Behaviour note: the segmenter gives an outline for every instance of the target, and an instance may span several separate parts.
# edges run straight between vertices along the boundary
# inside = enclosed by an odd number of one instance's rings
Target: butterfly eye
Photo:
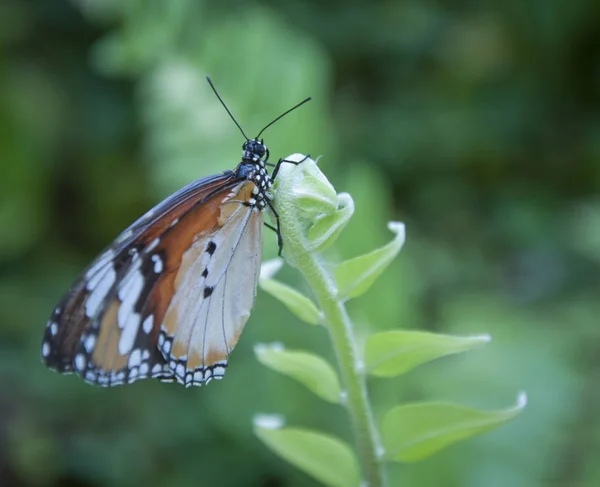
[[[265,144],[255,139],[251,140],[247,141],[243,144],[243,149],[249,158],[253,158],[255,156],[260,159],[264,156],[267,150]]]

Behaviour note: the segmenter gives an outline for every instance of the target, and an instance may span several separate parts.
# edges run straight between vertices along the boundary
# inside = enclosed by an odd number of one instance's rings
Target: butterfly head
[[[243,145],[243,157],[242,157],[244,161],[256,163],[260,161],[265,162],[268,158],[269,152],[262,139],[260,141],[256,138],[245,141]]]

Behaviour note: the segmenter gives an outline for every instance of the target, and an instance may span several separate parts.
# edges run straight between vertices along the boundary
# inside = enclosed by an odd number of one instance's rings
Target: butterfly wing
[[[252,212],[240,197],[246,197],[254,183],[236,177],[234,172],[227,173],[200,180],[183,188],[142,217],[121,234],[85,271],[59,303],[46,327],[42,349],[42,358],[48,366],[64,373],[76,372],[88,382],[105,386],[125,383],[148,377],[156,377],[166,380],[174,380],[174,375],[168,361],[157,347],[162,321],[172,299],[181,283],[180,270],[192,264],[183,257],[197,242],[213,237],[219,241],[239,219],[226,216],[233,206],[247,208],[246,213]],[[203,300],[203,295],[189,295],[190,299]],[[255,225],[263,218],[257,215]]]
[[[158,344],[177,381],[188,386],[223,377],[228,356],[238,340],[243,327],[247,320],[255,297],[261,258],[263,217],[259,210],[244,204],[252,195],[253,183],[247,182],[241,187],[239,192],[221,205],[220,220],[227,222],[219,227],[219,231],[199,238],[185,253],[175,279],[176,290],[164,317],[160,331]]]

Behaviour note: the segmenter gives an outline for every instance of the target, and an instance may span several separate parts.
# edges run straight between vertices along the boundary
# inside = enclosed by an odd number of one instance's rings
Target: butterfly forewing
[[[232,214],[252,215],[260,246],[261,213],[245,204],[248,191],[254,187],[253,183],[236,178],[234,173],[228,173],[198,181],[182,189],[149,212],[123,232],[86,270],[60,302],[47,325],[42,348],[42,356],[47,365],[62,372],[76,372],[89,382],[101,385],[114,385],[148,377],[157,377],[168,380],[174,379],[173,367],[169,367],[171,356],[162,353],[157,346],[162,322],[168,307],[179,286],[184,283],[181,276],[189,274],[184,269],[199,267],[184,256],[201,241],[226,241],[240,221]],[[198,303],[212,300],[205,297],[203,288],[191,286],[200,294],[186,291],[189,299]],[[192,383],[201,383],[205,376],[203,368],[209,363],[205,361],[191,373],[202,372],[202,379]],[[228,354],[233,345],[225,345]],[[252,305],[250,300],[246,315]],[[255,282],[251,294],[255,294]],[[177,376],[180,382],[186,381]]]

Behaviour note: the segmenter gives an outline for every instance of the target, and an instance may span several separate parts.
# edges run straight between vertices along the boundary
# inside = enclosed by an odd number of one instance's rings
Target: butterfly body
[[[263,210],[270,205],[272,181],[265,167],[269,152],[261,140],[251,139],[244,142],[241,163],[232,171],[201,179],[182,188],[144,215],[118,236],[82,274],[58,304],[46,326],[42,346],[42,359],[51,368],[63,373],[76,373],[89,383],[102,386],[119,385],[146,378],[156,378],[169,382],[175,381],[186,386],[203,384],[223,376],[229,354],[237,342],[254,301],[261,259],[263,219]]]

